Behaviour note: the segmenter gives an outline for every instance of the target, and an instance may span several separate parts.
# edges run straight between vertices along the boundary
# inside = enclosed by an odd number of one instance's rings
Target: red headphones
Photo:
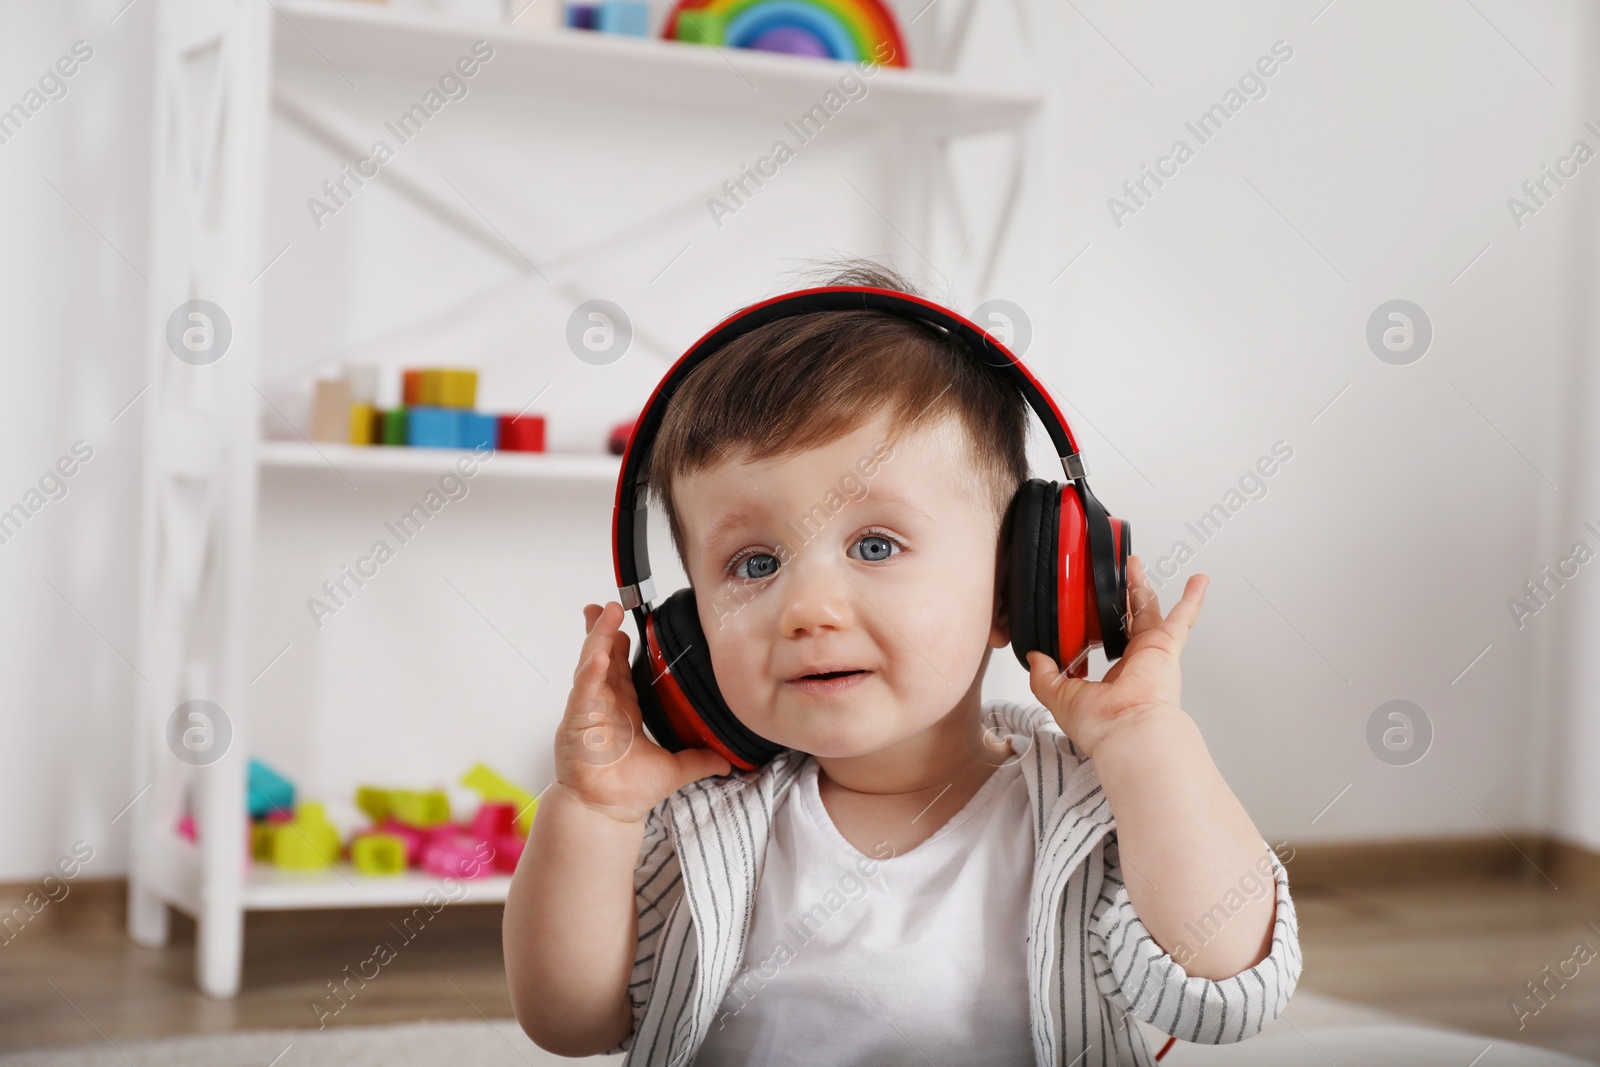
[[[724,702],[714,675],[692,588],[679,590],[656,607],[646,540],[647,512],[638,499],[637,480],[670,399],[694,367],[738,337],[781,317],[827,310],[874,310],[917,320],[955,337],[976,357],[1010,375],[1048,431],[1064,468],[1067,484],[1031,479],[1020,486],[1011,504],[1012,535],[1008,589],[1012,649],[1024,668],[1028,651],[1042,650],[1070,673],[1083,676],[1090,647],[1102,646],[1108,659],[1119,659],[1127,645],[1128,598],[1126,569],[1131,537],[1129,522],[1109,516],[1087,486],[1085,469],[1069,426],[1051,398],[1016,356],[975,323],[940,305],[897,291],[870,287],[834,286],[803,290],[769,299],[736,312],[694,343],[660,381],[635,424],[625,452],[618,483],[613,524],[614,563],[621,605],[633,612],[641,639],[631,669],[644,723],[654,740],[670,751],[703,746],[725,757],[736,770],[754,770],[784,749],[743,725]]]

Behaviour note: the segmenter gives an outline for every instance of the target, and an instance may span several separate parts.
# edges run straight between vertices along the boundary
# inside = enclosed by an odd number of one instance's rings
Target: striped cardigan
[[[1273,854],[1277,902],[1271,952],[1259,965],[1220,982],[1187,975],[1173,958],[1158,947],[1134,911],[1121,876],[1113,815],[1092,762],[1082,758],[1045,708],[996,701],[985,704],[985,720],[1010,734],[1027,787],[1036,843],[1027,921],[1031,1037],[1040,1067],[1152,1064],[1152,1055],[1128,1014],[1184,1041],[1227,1044],[1253,1035],[1281,1014],[1301,973],[1296,919],[1283,866]],[[756,771],[703,779],[676,792],[650,811],[634,880],[640,927],[631,986],[634,1031],[607,1053],[628,1052],[624,1067],[678,1067],[692,1062],[740,965],[774,813],[809,756],[787,749]]]

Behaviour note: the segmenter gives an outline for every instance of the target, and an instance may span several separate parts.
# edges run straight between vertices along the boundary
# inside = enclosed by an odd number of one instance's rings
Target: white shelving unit
[[[361,475],[436,474],[452,461],[449,451],[260,441],[256,379],[260,310],[254,280],[261,266],[266,146],[271,109],[332,145],[365,151],[360,125],[278,81],[286,68],[322,65],[432,81],[442,56],[465,54],[478,39],[494,45],[494,78],[520,90],[586,101],[665,103],[702,112],[749,114],[781,121],[812,107],[851,68],[831,62],[579,32],[466,22],[346,0],[158,0],[153,223],[156,269],[152,277],[148,358],[155,398],[147,426],[140,594],[141,657],[151,681],[140,693],[134,773],[151,786],[148,800],[135,805],[128,926],[131,938],[150,946],[165,943],[169,905],[197,918],[197,984],[212,997],[233,997],[240,987],[245,911],[417,905],[439,880],[416,872],[393,878],[362,878],[343,864],[309,875],[245,863],[245,768],[250,752],[250,668],[246,662],[259,481]],[[879,69],[852,121],[875,124],[906,151],[895,171],[913,219],[926,226],[941,204],[963,218],[946,151],[952,139],[1002,130],[1017,136],[1007,196],[992,241],[978,244],[979,292],[985,291],[1015,218],[1024,187],[1050,188],[1048,154],[1034,149],[1048,111],[1042,90],[1023,84],[995,85],[952,73],[978,0],[948,0],[942,37],[924,27],[913,57],[919,69]],[[602,455],[496,453],[477,476],[539,483],[615,484],[619,459]],[[204,298],[227,308],[234,332],[226,356],[203,367],[175,359],[166,342],[168,318],[183,301]],[[215,762],[195,767],[176,759],[166,744],[169,717],[188,699],[211,699],[228,710],[232,742]],[[446,195],[443,182],[413,162],[388,181],[503,254],[508,238]],[[1045,0],[981,1],[987,12],[1031,18],[1037,38]],[[511,878],[499,875],[463,882],[470,902],[503,902]],[[186,793],[199,826],[199,847],[174,832]]]

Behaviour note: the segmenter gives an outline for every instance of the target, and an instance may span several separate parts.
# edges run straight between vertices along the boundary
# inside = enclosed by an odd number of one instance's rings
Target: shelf
[[[473,81],[541,93],[562,104],[597,97],[702,115],[735,114],[762,117],[779,124],[797,119],[839,86],[840,77],[858,72],[851,63],[564,29],[526,29],[509,23],[477,22],[423,12],[399,11],[354,0],[288,0],[273,5],[290,26],[278,25],[275,34],[278,62],[334,69],[359,88],[362,73],[415,80],[421,93],[478,40],[488,41],[495,53]],[[1044,101],[1038,87],[994,87],[968,78],[919,69],[883,68],[862,81],[868,92],[836,113],[855,128],[865,121],[887,130],[915,122],[920,132],[940,136],[1008,129],[1023,123]]]
[[[258,461],[263,471],[318,471],[334,477],[360,472],[416,473],[436,477],[451,471],[458,459],[477,455],[469,450],[380,446],[357,446],[328,443],[311,444],[301,441],[261,441],[258,447]],[[620,456],[582,453],[532,453],[495,450],[479,461],[475,478],[578,482],[615,487],[620,471]]]
[[[287,871],[262,864],[252,864],[243,891],[244,907],[253,910],[290,910],[328,908],[413,906],[423,904],[430,891],[449,903],[503,903],[507,897],[512,876],[502,873],[474,879],[455,879],[455,886],[465,887],[465,896],[450,897],[461,890],[446,884],[441,877],[418,871],[383,877],[361,875],[345,862],[329,870],[314,872]]]

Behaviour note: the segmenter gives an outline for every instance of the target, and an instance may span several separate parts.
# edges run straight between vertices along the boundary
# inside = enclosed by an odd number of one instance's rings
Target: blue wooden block
[[[294,807],[294,785],[257,759],[251,759],[248,764],[247,779],[247,800],[248,812],[252,818],[264,818],[269,812],[278,811],[293,815]]]
[[[498,448],[499,418],[496,414],[471,411],[460,411],[459,447],[473,449],[480,447]]]
[[[643,37],[648,35],[649,8],[647,4],[638,0],[604,0],[599,4],[596,16],[596,28],[602,32]]]
[[[596,5],[589,3],[570,3],[565,4],[565,24],[571,28],[586,30],[593,30],[597,28],[597,10]]]
[[[406,443],[414,447],[461,448],[461,416],[466,413],[460,409],[430,406],[414,406],[407,408],[406,429]]]

